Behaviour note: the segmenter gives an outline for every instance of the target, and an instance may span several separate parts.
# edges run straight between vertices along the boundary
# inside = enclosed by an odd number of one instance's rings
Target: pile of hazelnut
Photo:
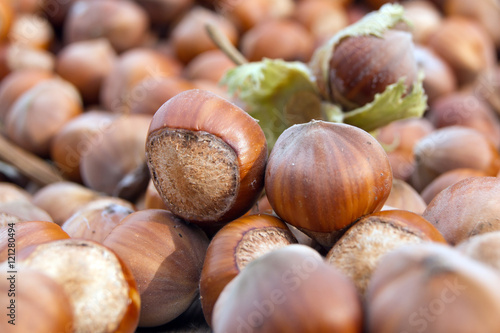
[[[496,0],[415,0],[409,1],[351,0],[0,0],[0,332],[27,333],[196,332],[483,333],[500,333],[500,52],[500,2]]]

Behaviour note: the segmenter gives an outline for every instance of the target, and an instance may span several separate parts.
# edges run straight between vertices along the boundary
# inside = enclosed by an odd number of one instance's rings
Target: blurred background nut
[[[81,99],[79,94],[75,87],[67,81],[60,79],[43,80],[22,94],[11,107],[6,116],[5,127],[8,138],[21,147],[31,152],[44,157],[48,156],[52,140],[61,128],[70,120],[83,112]]]
[[[384,256],[373,274],[367,293],[367,330],[372,333],[403,332],[413,333],[422,332],[462,333],[469,332],[497,332],[500,328],[500,323],[494,315],[500,311],[500,294],[497,287],[500,282],[500,278],[496,271],[476,261],[470,259],[449,247],[433,243],[404,246]]]
[[[52,140],[50,148],[50,156],[55,165],[67,179],[76,182],[82,183],[82,178],[80,164],[82,157],[90,152],[93,146],[98,144],[103,140],[104,133],[108,131],[113,121],[120,116],[108,111],[88,110],[87,111],[75,117],[66,123],[58,132]]]
[[[113,47],[119,53],[143,45],[146,39],[149,25],[149,19],[144,9],[133,1],[98,0],[100,1],[77,1],[72,4],[69,10],[65,21],[64,34],[64,39],[67,44],[78,41],[105,37]]]
[[[107,39],[102,38],[75,42],[69,44],[59,51],[57,55],[55,72],[64,79],[71,83],[78,89],[81,94],[83,99],[86,104],[97,104],[99,101],[99,95],[103,79],[111,72],[116,58],[116,53]]]
[[[33,194],[32,201],[36,206],[46,211],[53,218],[54,222],[60,225],[84,205],[91,201],[99,198],[102,195],[79,184],[65,181],[50,184],[43,187],[38,190]]]
[[[108,128],[102,132],[100,140],[93,141],[87,152],[81,156],[80,163],[81,176],[84,184],[92,189],[109,195],[122,197],[129,200],[133,200],[146,189],[149,179],[149,174],[146,164],[145,147],[148,130],[151,120],[151,115],[121,115],[112,121]]]

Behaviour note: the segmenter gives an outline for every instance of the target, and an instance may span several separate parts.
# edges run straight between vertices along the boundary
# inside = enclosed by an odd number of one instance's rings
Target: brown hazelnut
[[[404,1],[402,4],[405,11],[405,17],[412,23],[411,32],[413,36],[413,40],[417,43],[421,44],[425,44],[430,35],[439,28],[442,20],[442,15],[437,6],[428,1],[418,0],[414,1]]]
[[[134,278],[130,270],[122,260],[110,249],[95,242],[75,239],[67,239],[53,241],[29,248],[25,248],[18,256],[18,265],[39,271],[47,275],[62,286],[70,301],[74,319],[73,332],[101,332],[105,333],[118,332],[134,332],[137,327],[139,317],[140,301]]]
[[[433,200],[435,196],[443,190],[452,185],[464,179],[472,177],[485,177],[489,175],[484,171],[466,168],[460,168],[458,169],[454,169],[446,172],[437,177],[422,190],[421,195],[425,202],[428,204]]]
[[[175,96],[165,103],[154,115],[149,130],[146,147],[147,163],[155,186],[170,211],[188,221],[209,227],[219,228],[223,224],[241,216],[248,211],[258,198],[263,189],[265,167],[267,160],[267,146],[264,134],[257,122],[243,110],[226,100],[207,91],[199,90],[189,90]]]
[[[13,223],[0,227],[0,262],[5,261],[11,261],[16,262],[16,257],[21,250],[30,246],[37,245],[56,240],[71,238],[68,234],[62,230],[60,226],[52,222],[44,221],[23,221],[21,222]],[[14,248],[10,247],[9,244],[15,244]],[[12,243],[9,239],[14,240]]]
[[[191,60],[184,70],[186,77],[191,80],[207,80],[215,82],[219,82],[225,73],[230,69],[235,67],[235,64],[230,60],[226,54],[219,50],[210,50],[200,54]]]
[[[145,159],[145,145],[148,128],[152,117],[148,115],[122,115],[112,121],[110,125],[101,133],[97,140],[93,140],[91,145],[86,153],[81,155],[80,164],[81,174],[84,184],[94,190],[115,196],[119,196],[128,200],[132,200],[146,189],[149,177]]]
[[[107,39],[102,38],[98,39],[86,40],[72,43],[66,46],[57,54],[56,65],[55,69],[57,74],[74,85],[80,92],[84,101],[88,104],[95,104],[99,102],[99,94],[103,80],[112,70],[116,57],[116,53]]]
[[[67,44],[79,41],[104,37],[108,39],[110,43],[116,51],[120,53],[135,47],[142,46],[145,40],[149,24],[149,20],[147,14],[139,5],[132,1],[98,0],[100,1],[77,1],[72,4],[68,12],[64,25],[64,39]]]
[[[38,14],[20,14],[15,17],[9,32],[8,39],[13,43],[17,43],[31,47],[35,49],[41,49],[48,50],[53,42],[54,38],[54,34],[53,27],[46,18]]]
[[[308,62],[314,50],[314,40],[309,32],[301,24],[289,19],[276,19],[262,22],[250,29],[242,36],[241,43],[241,50],[243,55],[250,61],[259,61],[264,58],[281,59],[288,61],[297,61]]]
[[[435,128],[439,128],[456,125],[473,128],[480,132],[487,137],[494,143],[495,147],[500,148],[500,123],[495,112],[484,102],[473,94],[462,92],[458,92],[440,98],[435,101],[426,114],[426,118],[429,119]]]
[[[7,137],[22,148],[41,156],[48,156],[52,139],[63,126],[71,119],[82,113],[82,107],[80,95],[74,86],[68,82],[58,78],[43,80],[22,94],[11,107],[6,116],[5,126]]]
[[[494,66],[495,62],[495,47],[491,39],[478,23],[469,19],[462,17],[446,17],[442,22],[439,28],[429,37],[428,46],[433,49],[436,53],[450,65],[454,71],[460,85],[464,85],[473,82],[481,72]]]
[[[404,246],[383,257],[372,277],[367,293],[367,331],[374,333],[399,332],[415,333],[420,332],[460,333],[464,332],[497,332],[500,328],[496,315],[500,310],[499,275],[488,267],[465,257],[453,248],[433,243]]]
[[[379,142],[384,146],[391,165],[394,178],[408,181],[415,168],[415,160],[413,150],[416,143],[421,139],[433,131],[434,127],[427,118],[410,118],[392,122],[376,131],[374,135]]]
[[[427,185],[444,172],[460,168],[470,168],[482,171],[491,176],[496,176],[500,169],[500,156],[495,146],[486,136],[474,129],[461,126],[448,126],[434,131],[420,140],[414,147],[415,165],[415,170],[411,177],[411,184],[418,191],[422,191]]]
[[[270,155],[266,171],[265,188],[268,199],[275,213],[285,221],[307,234],[326,247],[331,246],[340,232],[361,217],[381,209],[391,190],[392,173],[388,158],[380,144],[368,133],[356,127],[344,124],[319,121],[291,126],[279,137]]]
[[[0,329],[3,332],[10,332],[14,326],[16,332],[26,333],[31,332],[43,333],[70,332],[73,326],[73,320],[72,305],[62,286],[53,279],[38,271],[26,268],[18,269],[14,277],[7,275],[7,277],[0,279],[0,302],[3,304],[9,304],[11,300],[15,300],[12,311],[8,309],[7,316],[0,324]],[[12,285],[15,286],[15,298],[9,298],[13,290]],[[5,264],[1,268],[7,268]]]
[[[137,286],[141,299],[141,309],[139,325],[144,326],[157,326],[171,321],[187,309],[197,295],[199,279],[208,242],[206,235],[197,226],[189,225],[168,211],[162,210],[143,210],[132,214],[125,218],[108,236],[104,241],[104,244],[114,250],[129,266],[137,282]]]
[[[226,286],[215,304],[213,316],[213,328],[215,333],[259,330],[259,332],[328,332],[357,333],[362,332],[363,318],[361,302],[352,282],[336,269],[324,263],[323,259],[315,250],[303,245],[291,245],[272,251],[254,260]]]
[[[434,197],[427,207],[422,216],[432,223],[443,235],[450,244],[454,245],[474,235],[500,230],[499,216],[497,200],[500,189],[500,178],[494,177],[471,177],[460,181],[442,191]]]
[[[250,262],[263,255],[274,250],[296,242],[293,235],[281,220],[273,216],[264,214],[245,216],[237,219],[224,226],[212,239],[207,251],[200,280],[200,293],[202,309],[207,323],[211,325],[214,305],[225,286],[245,268]]]
[[[51,216],[56,223],[60,225],[76,212],[79,208],[87,203],[100,197],[100,194],[74,182],[61,181],[47,185],[41,188],[34,193],[32,201],[35,205],[44,210]]]
[[[407,244],[427,242],[434,242],[447,243],[437,229],[420,215],[405,210],[386,210],[363,217],[347,230],[345,234],[335,243],[326,256],[327,262],[334,266],[351,278],[362,295],[365,293],[369,281],[373,272],[383,255],[399,247]]]
[[[155,50],[144,48],[135,48],[124,53],[117,59],[111,71],[103,81],[100,94],[101,102],[106,109],[118,113],[129,113],[131,103],[134,99],[143,98],[142,95],[136,96],[132,95],[132,90],[138,83],[147,78],[159,78],[168,77],[180,74],[181,70],[181,66],[179,62],[173,58],[168,57]]]
[[[216,1],[215,10],[227,17],[237,28],[240,32],[244,32],[264,21],[272,19],[277,19],[289,17],[292,13],[296,4],[291,0],[264,0],[242,1],[233,2],[225,0]]]
[[[425,76],[423,82],[423,86],[428,99],[428,104],[432,107],[435,101],[440,97],[445,96],[455,91],[456,91],[458,83],[455,75],[451,67],[439,56],[431,49],[428,47],[420,45],[415,45],[415,56],[419,69],[422,70]]]
[[[500,273],[500,231],[494,231],[483,234],[473,236],[457,244],[456,249],[468,257],[485,264],[495,269]]]
[[[107,111],[89,110],[67,121],[52,139],[50,147],[50,156],[55,165],[68,180],[80,183],[82,182],[80,164],[82,157],[90,152],[93,145],[97,145],[103,140],[104,133],[108,131],[113,121],[120,116]]]
[[[121,199],[113,197],[102,197],[91,201],[83,205],[72,215],[68,219],[62,223],[62,229],[73,238],[84,239],[95,241],[102,244],[104,240],[123,219],[135,211],[134,207],[131,203]]]
[[[4,122],[7,114],[14,102],[25,92],[41,81],[53,78],[53,74],[51,72],[43,70],[32,69],[26,69],[24,70],[18,70],[12,72],[1,81],[0,86],[0,105],[3,105],[0,109],[0,120]]]
[[[187,63],[195,57],[203,52],[217,48],[209,36],[206,30],[206,25],[209,24],[215,25],[229,40],[232,44],[236,45],[238,40],[238,34],[236,29],[232,23],[223,16],[207,9],[198,6],[191,9],[172,30],[171,36],[174,48],[177,56],[183,63]]]
[[[394,208],[402,210],[406,210],[418,214],[422,214],[425,209],[427,205],[426,203],[417,191],[410,185],[404,181],[399,179],[393,179],[391,191],[384,205],[392,206]]]
[[[131,89],[130,95],[136,97],[130,100],[130,112],[134,114],[143,114],[152,115],[168,100],[181,92],[195,88],[195,85],[189,81],[179,77],[148,77],[141,81]]]

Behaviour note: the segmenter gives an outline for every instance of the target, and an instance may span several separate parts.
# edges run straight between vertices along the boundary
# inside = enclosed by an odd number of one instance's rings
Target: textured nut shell
[[[499,202],[500,194],[500,178],[494,177],[472,177],[463,180],[441,191],[429,204],[422,216],[435,225],[449,243],[454,245],[474,235],[500,230],[500,221],[498,217],[500,214],[500,206]]]
[[[438,97],[444,96],[456,90],[458,85],[456,77],[451,67],[439,56],[431,49],[428,47],[420,45],[415,45],[415,56],[418,66],[424,73],[423,87],[428,99],[428,103],[431,107]]]
[[[432,241],[435,242],[446,243],[443,237],[433,225],[419,215],[405,210],[386,210],[369,215],[359,220],[351,227],[346,232],[334,245],[327,255],[326,260],[353,280],[361,294],[364,294],[372,274],[383,255],[397,248],[408,244]]]
[[[214,305],[223,289],[245,266],[241,265],[241,257],[246,257],[252,259],[278,248],[291,244],[294,238],[284,223],[279,219],[270,215],[252,215],[242,217],[231,222],[224,226],[214,237],[211,241],[207,251],[200,280],[200,288],[201,304],[206,321],[210,325],[212,321],[212,314]],[[258,232],[257,237],[247,238],[246,236]]]
[[[141,81],[135,86],[132,88],[131,93],[134,96],[141,96],[140,98],[132,99],[130,102],[130,112],[135,113],[152,115],[168,100],[181,92],[195,88],[195,85],[189,81],[178,77],[148,77]]]
[[[45,186],[38,190],[33,196],[33,204],[34,204],[44,210],[53,218],[54,222],[60,225],[72,215],[83,205],[101,196],[100,194],[85,187],[79,184],[70,182],[63,181],[61,182],[53,183]]]
[[[342,40],[337,44],[329,61],[328,82],[329,94],[333,101],[339,104],[346,110],[355,109],[373,101],[376,93],[383,93],[388,85],[393,84],[403,78],[408,91],[417,80],[418,71],[413,48],[412,36],[408,32],[396,30],[387,30],[381,38],[369,35],[348,37]]]
[[[123,220],[121,224],[114,229],[105,240],[104,244],[112,249],[127,263],[134,275],[141,298],[141,309],[140,326],[157,326],[168,322],[175,318],[188,308],[196,295],[203,261],[208,244],[208,240],[204,233],[196,227],[185,223],[180,219],[169,212],[164,210],[144,210],[132,214]]]
[[[63,239],[25,248],[18,256],[20,265],[39,270],[51,277],[63,287],[72,304],[74,323],[74,332],[97,332],[108,333],[117,332],[130,333],[135,332],[138,324],[140,301],[135,281],[131,271],[121,258],[111,249],[92,241],[73,239]],[[92,308],[87,305],[93,302]]]
[[[408,181],[415,167],[415,160],[413,152],[413,148],[418,141],[433,131],[435,127],[425,118],[412,118],[395,121],[379,129],[375,135],[378,141],[389,147],[387,153],[391,165],[394,178]]]
[[[187,78],[191,80],[206,80],[215,82],[219,82],[225,73],[230,69],[235,67],[235,64],[220,50],[210,50],[200,54],[189,62],[184,71]]]
[[[154,115],[149,128],[147,144],[150,145],[150,138],[157,132],[172,129],[184,129],[189,131],[209,133],[219,138],[224,142],[235,152],[239,166],[239,190],[234,199],[233,204],[218,221],[229,221],[243,215],[255,202],[260,194],[264,184],[264,173],[267,160],[267,146],[264,134],[257,122],[243,110],[226,100],[214,94],[207,91],[195,89],[178,94],[163,105]],[[160,157],[151,156],[148,147],[146,147],[147,160]],[[154,176],[152,177],[156,187],[162,195]]]
[[[343,229],[360,217],[381,209],[391,190],[392,174],[387,156],[380,144],[368,133],[358,128],[343,124],[314,121],[306,124],[295,125],[287,129],[278,139],[270,155],[266,171],[265,189],[270,203],[277,215],[293,226],[316,232],[329,233]]]

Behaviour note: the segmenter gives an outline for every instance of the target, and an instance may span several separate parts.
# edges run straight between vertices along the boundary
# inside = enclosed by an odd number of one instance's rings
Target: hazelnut
[[[499,275],[488,267],[466,257],[449,247],[433,243],[406,246],[395,250],[382,258],[371,279],[366,298],[367,310],[367,331],[374,333],[397,332],[415,333],[420,332],[440,332],[444,333],[471,332],[497,332],[500,328],[496,315],[500,310]]]
[[[293,126],[284,131],[271,152],[266,170],[265,188],[268,199],[275,213],[285,221],[307,234],[326,247],[331,246],[340,232],[361,217],[381,209],[391,190],[392,173],[386,153],[377,141],[365,131],[350,125],[320,121],[313,121]]]
[[[145,11],[136,2],[127,1],[101,0],[99,1],[76,1],[71,5],[64,23],[64,40],[68,44],[79,41],[104,37],[107,38],[115,50],[120,53],[135,47],[141,46],[145,40],[149,23],[148,17]]]
[[[353,280],[360,293],[364,294],[371,276],[383,255],[399,247],[407,244],[427,242],[437,242],[446,243],[443,237],[433,225],[418,214],[402,210],[388,210],[368,215],[362,218],[346,231],[344,235],[335,243],[326,256],[327,262],[334,266]]]
[[[500,226],[498,218],[499,214],[497,200],[500,189],[500,178],[494,177],[471,177],[462,180],[448,187],[435,196],[422,215],[439,230],[450,244],[454,245],[474,235],[500,230]]]
[[[434,131],[420,140],[414,147],[414,154],[416,163],[414,172],[411,177],[411,184],[417,191],[421,191],[436,178],[444,172],[460,168],[470,168],[482,171],[491,176],[496,176],[500,169],[500,156],[495,146],[486,136],[474,129],[461,126],[448,126]]]
[[[362,332],[363,317],[360,299],[351,281],[336,269],[324,263],[323,259],[315,250],[303,245],[290,245],[266,254],[253,261],[225,287],[215,305],[213,316],[213,328],[215,333],[224,332],[252,331],[256,329],[262,332]]]
[[[250,262],[263,255],[274,250],[296,242],[293,235],[282,221],[274,216],[262,214],[241,217],[225,225],[212,239],[207,251],[200,280],[200,292],[202,309],[207,323],[211,325],[214,305],[225,286],[245,268]]]
[[[129,214],[106,238],[103,244],[114,250],[129,266],[137,282],[137,286],[141,299],[141,309],[139,325],[144,326],[157,326],[171,321],[187,309],[197,295],[199,279],[208,242],[206,235],[197,226],[189,225],[168,211],[162,210],[145,210]]]
[[[224,224],[241,216],[248,211],[258,198],[263,189],[265,167],[267,159],[267,147],[264,133],[256,121],[240,108],[219,96],[203,90],[189,90],[175,96],[160,107],[153,117],[149,130],[146,147],[147,163],[155,186],[170,211],[188,221],[209,227],[219,228]]]
[[[140,301],[135,281],[129,269],[117,255],[110,249],[92,241],[65,239],[41,244],[33,248],[27,248],[19,254],[19,266],[37,270],[47,275],[62,286],[70,301],[74,319],[73,330],[77,332],[134,332],[137,327],[139,315]]]

